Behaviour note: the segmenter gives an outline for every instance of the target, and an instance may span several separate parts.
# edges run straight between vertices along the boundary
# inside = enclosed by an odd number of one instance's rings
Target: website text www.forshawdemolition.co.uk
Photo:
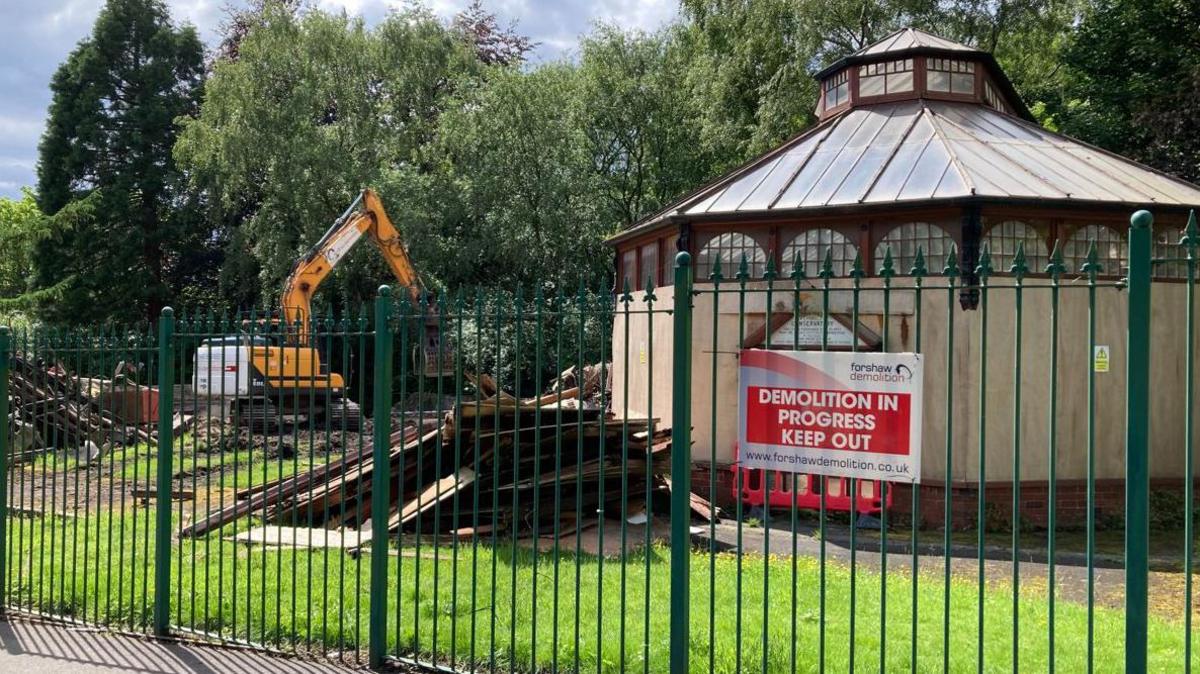
[[[911,467],[906,463],[896,464],[851,458],[816,457],[768,451],[745,451],[746,460],[755,461],[772,462],[777,465],[786,464],[797,467],[828,468],[836,468],[845,470],[866,471],[873,471],[885,473],[908,474]]]

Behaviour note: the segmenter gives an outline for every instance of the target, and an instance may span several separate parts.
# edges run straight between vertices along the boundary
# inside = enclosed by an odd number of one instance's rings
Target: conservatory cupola
[[[817,73],[821,93],[816,113],[821,121],[857,106],[922,98],[952,101],[981,103],[1006,114],[1012,114],[1030,119],[1028,112],[991,54],[935,36],[914,28],[904,28],[877,42],[843,58]]]

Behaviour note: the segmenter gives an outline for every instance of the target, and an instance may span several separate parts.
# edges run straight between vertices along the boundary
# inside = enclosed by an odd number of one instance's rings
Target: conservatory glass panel
[[[719,259],[723,279],[734,279],[744,255],[747,262],[750,279],[760,279],[765,271],[765,253],[752,237],[740,232],[725,232],[712,237],[698,253],[695,276],[697,281],[707,280]]]
[[[827,251],[831,252],[832,270],[836,277],[848,277],[858,250],[857,246],[849,239],[838,231],[826,228],[805,231],[796,236],[787,243],[782,250],[782,268],[781,275],[790,276],[798,263],[800,265],[806,278],[817,278]]]

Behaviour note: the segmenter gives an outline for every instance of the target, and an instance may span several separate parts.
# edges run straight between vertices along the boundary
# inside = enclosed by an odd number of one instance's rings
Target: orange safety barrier
[[[842,477],[825,477],[808,474],[793,474],[780,471],[766,471],[756,468],[742,468],[738,460],[730,467],[733,474],[732,492],[733,497],[752,507],[762,507],[766,504],[773,508],[788,508],[794,504],[800,508],[816,510],[820,508],[822,482],[825,486],[827,511],[851,511],[850,479]],[[886,504],[880,499],[880,481],[859,480],[857,502],[854,512],[875,515],[892,505],[892,490],[888,491]],[[791,493],[794,481],[796,494]],[[738,479],[741,472],[740,494]]]

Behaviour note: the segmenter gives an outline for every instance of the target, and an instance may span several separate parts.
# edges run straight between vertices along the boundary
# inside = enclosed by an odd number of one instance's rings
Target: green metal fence
[[[161,635],[183,635],[377,666],[393,661],[463,671],[1166,671],[1191,669],[1192,581],[1184,572],[1176,614],[1150,610],[1150,461],[1152,436],[1176,430],[1152,425],[1152,321],[1178,320],[1185,387],[1177,443],[1187,477],[1193,475],[1196,228],[1194,217],[1171,255],[1188,269],[1180,292],[1152,284],[1152,220],[1143,212],[1132,218],[1128,270],[1103,269],[1094,246],[1081,269],[1068,269],[1058,248],[1035,270],[1019,247],[1004,270],[985,246],[975,268],[963,269],[958,250],[939,260],[887,254],[873,279],[856,263],[839,279],[828,251],[811,278],[802,265],[752,278],[747,259],[694,279],[691,259],[680,254],[670,287],[601,292],[559,286],[418,297],[383,289],[372,307],[315,319],[305,332],[262,313],[164,312],[156,327],[0,332],[0,418],[11,420],[0,435],[0,603],[7,612]],[[936,375],[926,381],[926,460],[938,478],[921,486],[754,474],[726,466],[737,415],[729,403],[729,363],[787,314],[798,349],[802,312],[820,319],[820,349],[830,349],[830,322],[875,323],[881,348],[921,352]],[[1110,441],[1114,390],[1090,362],[1102,340],[1120,344],[1123,357],[1123,518],[1101,508],[1099,446]],[[298,366],[312,348],[323,364],[285,387],[241,394],[239,377],[252,371],[240,354],[283,368]],[[877,530],[863,529],[828,499],[866,494],[882,503]],[[1193,483],[1182,482],[1182,569],[1193,563]],[[751,509],[742,502],[751,479],[792,499],[790,506]],[[1105,569],[1100,551],[1114,527],[1123,541],[1123,570]],[[1044,500],[1046,521],[1034,544],[1022,522],[1029,500]],[[1081,494],[1079,530],[1062,518],[1063,489]],[[724,503],[722,520],[703,518],[689,492]],[[1060,480],[1067,455],[1084,461],[1082,482]],[[1123,335],[1103,333],[1113,307],[1125,307]],[[815,511],[798,506],[802,487],[820,490]],[[427,347],[432,326],[451,350]],[[1084,419],[1063,413],[1080,395]],[[1023,481],[1039,465],[1046,478]]]

